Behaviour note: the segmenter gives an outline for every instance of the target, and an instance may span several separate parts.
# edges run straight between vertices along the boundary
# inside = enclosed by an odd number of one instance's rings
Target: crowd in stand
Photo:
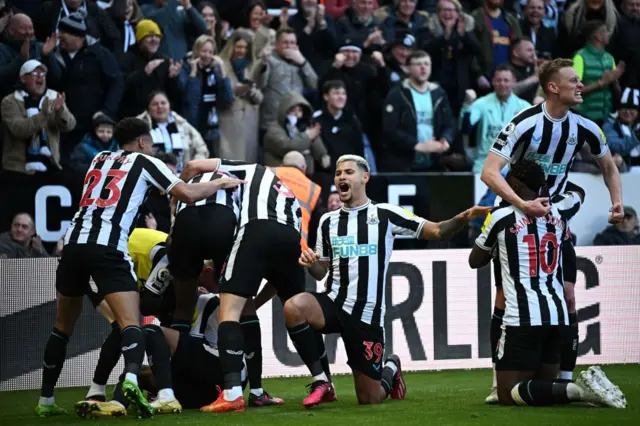
[[[112,130],[116,120],[135,115],[149,122],[156,152],[179,172],[188,160],[221,156],[278,167],[287,152],[300,151],[307,161],[306,174],[321,185],[329,187],[336,158],[345,153],[365,155],[376,172],[479,171],[496,135],[513,116],[530,105],[544,101],[536,73],[542,63],[556,57],[570,57],[585,86],[579,111],[602,125],[620,172],[640,170],[639,119],[640,97],[640,33],[640,0],[463,0],[111,0],[0,0],[0,79],[3,173],[21,177],[69,170],[83,172],[97,152],[116,147]],[[587,150],[574,165],[575,170],[597,173],[599,169]]]

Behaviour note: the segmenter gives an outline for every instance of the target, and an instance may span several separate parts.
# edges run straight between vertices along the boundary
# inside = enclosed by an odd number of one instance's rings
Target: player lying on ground
[[[150,393],[160,395],[171,383],[176,398],[181,401],[183,407],[187,409],[196,409],[206,404],[218,396],[223,381],[217,349],[209,344],[202,338],[168,328],[155,325],[146,325],[142,327],[146,337],[148,358],[153,360],[152,366],[146,366],[141,369],[139,376],[141,387]],[[88,418],[107,417],[118,417],[126,415],[125,409],[119,404],[112,401],[106,402],[88,400],[78,402],[75,407],[77,413],[82,417]],[[243,388],[247,385],[245,368],[242,373]],[[117,387],[113,395],[123,392],[121,388]]]
[[[553,201],[546,197],[540,197],[534,200],[524,201],[509,187],[501,173],[506,165],[524,159],[536,161],[542,165],[547,176],[546,181],[551,198],[568,191],[568,176],[576,154],[586,145],[597,159],[612,202],[610,222],[618,222],[624,219],[620,179],[618,170],[607,147],[605,137],[598,124],[571,109],[583,102],[582,93],[584,86],[581,82],[571,60],[558,58],[542,66],[539,74],[540,84],[545,94],[546,101],[523,111],[514,117],[498,136],[486,159],[481,176],[482,181],[498,195],[497,202],[502,198],[532,217],[540,217],[547,214]],[[566,348],[563,357],[563,378],[570,379],[577,355],[578,328],[574,308],[570,312],[571,329],[567,331],[564,343]],[[575,267],[570,261],[576,257],[572,245],[563,245],[564,259],[563,267],[569,283],[576,274]],[[492,330],[499,330],[501,310],[495,310],[492,321]],[[574,301],[573,286],[566,285],[565,290],[569,300]],[[493,393],[485,401],[496,401]]]
[[[139,279],[141,295],[141,313],[146,316],[156,316],[164,326],[172,323],[171,316],[175,307],[174,285],[172,276],[168,271],[168,263],[165,244],[168,235],[159,231],[139,228],[134,230],[129,239],[128,245],[135,271]],[[212,347],[217,348],[217,317],[219,297],[207,292],[217,293],[217,284],[215,275],[209,260],[200,273],[199,283],[202,287],[198,298],[193,320],[190,326],[190,335],[204,339]],[[93,382],[87,394],[86,400],[97,401],[105,401],[107,381],[120,356],[120,333],[116,323],[112,321],[108,307],[98,296],[90,292],[89,297],[97,308],[112,324],[113,330],[103,343],[94,376]],[[248,405],[255,407],[274,405],[280,405],[285,401],[271,396],[261,388],[262,363],[261,347],[258,353],[247,353],[246,362],[249,367],[249,376],[252,387]],[[161,392],[151,404],[159,414],[176,412],[176,407],[168,392]],[[258,339],[260,338],[257,316],[254,311],[252,316],[246,314],[242,317],[251,321],[253,317],[257,323]]]
[[[335,400],[334,389],[321,366],[315,338],[317,331],[325,334],[341,333],[354,379],[359,404],[379,404],[389,396],[395,399],[404,399],[406,387],[402,374],[400,360],[397,355],[390,355],[383,364],[385,299],[386,275],[395,235],[407,235],[421,239],[438,240],[450,238],[476,217],[486,215],[491,208],[474,207],[447,221],[434,223],[418,217],[399,207],[385,203],[377,204],[370,201],[366,193],[366,185],[369,179],[369,165],[364,158],[353,155],[344,155],[337,160],[334,181],[344,206],[338,210],[324,214],[319,223],[316,251],[309,249],[302,253],[299,261],[319,281],[328,273],[326,293],[303,293],[295,296],[286,302],[284,311],[286,324],[292,341],[313,377],[309,395],[303,400],[303,405],[308,407]]]
[[[269,169],[261,165],[217,159],[191,161],[187,166],[183,179],[188,180],[200,173],[213,173],[236,176],[245,182],[241,189],[240,218],[232,250],[224,266],[219,286],[221,302],[219,317],[220,322],[218,343],[221,363],[224,374],[224,392],[213,402],[202,410],[212,412],[245,411],[246,406],[240,384],[240,375],[242,366],[244,341],[242,328],[239,321],[246,303],[255,296],[260,287],[262,280],[266,279],[276,287],[279,296],[283,302],[305,289],[305,274],[298,262],[301,253],[300,242],[300,206],[292,191]],[[324,353],[323,337],[318,335],[319,345]]]
[[[82,310],[83,298],[89,287],[90,276],[94,281],[99,293],[103,295],[121,329],[121,339],[125,364],[122,387],[127,400],[135,404],[141,416],[153,416],[153,409],[144,398],[137,384],[137,375],[144,357],[144,338],[139,322],[139,298],[136,279],[128,253],[127,242],[129,232],[151,185],[181,200],[190,203],[209,197],[222,188],[236,187],[241,181],[227,178],[205,183],[187,184],[181,181],[160,161],[151,156],[153,143],[147,123],[137,118],[125,118],[115,126],[114,137],[119,141],[119,150],[115,152],[104,151],[95,156],[85,178],[82,197],[79,208],[64,237],[64,249],[56,273],[57,307],[55,327],[45,347],[43,359],[43,373],[41,393],[35,412],[39,417],[60,414],[66,412],[55,404],[54,389],[65,361],[66,348],[76,322]]]
[[[565,234],[568,221],[576,214],[583,201],[584,192],[569,192],[555,198],[549,213],[542,217],[533,218],[504,200],[487,218],[483,231],[476,241],[469,258],[471,268],[479,268],[489,263],[495,250],[500,262],[501,279],[506,302],[501,333],[496,352],[496,368],[499,403],[507,405],[548,405],[584,401],[603,406],[625,408],[625,397],[598,367],[592,367],[581,373],[575,383],[555,383],[564,329],[569,326],[568,311],[558,270],[559,245]],[[510,187],[524,202],[549,196],[544,170],[536,163],[527,159],[512,165],[506,179]]]

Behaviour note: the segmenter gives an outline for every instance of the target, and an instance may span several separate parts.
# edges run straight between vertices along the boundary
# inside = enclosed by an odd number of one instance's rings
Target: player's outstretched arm
[[[217,158],[211,158],[209,159],[193,160],[187,163],[179,178],[186,182],[201,173],[213,172],[217,171],[220,165],[221,160]]]
[[[491,207],[475,206],[467,210],[446,221],[436,222],[425,221],[419,239],[426,240],[445,240],[450,238],[462,229],[468,223],[478,217],[485,216],[491,212]]]
[[[220,189],[228,189],[236,187],[245,182],[239,179],[223,177],[212,181],[188,184],[183,182],[178,183],[171,189],[170,194],[178,200],[190,204],[209,197],[216,193]]]
[[[605,154],[597,160],[603,175],[603,179],[609,191],[612,204],[611,213],[608,221],[612,223],[617,223],[621,222],[624,216],[623,209],[622,195],[621,182],[619,172],[614,162],[611,152],[608,149]]]

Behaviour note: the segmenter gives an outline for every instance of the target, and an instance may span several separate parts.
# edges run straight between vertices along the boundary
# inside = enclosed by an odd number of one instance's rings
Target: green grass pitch
[[[640,364],[602,367],[610,379],[619,386],[626,395],[629,404],[627,409],[605,409],[576,404],[566,406],[537,408],[529,407],[508,407],[488,406],[483,403],[484,397],[488,394],[491,377],[490,370],[479,370],[409,373],[405,375],[408,390],[406,399],[402,401],[387,401],[379,406],[357,406],[351,376],[338,376],[334,378],[339,401],[307,410],[300,405],[305,392],[306,378],[285,378],[264,380],[264,387],[273,394],[284,398],[286,402],[282,407],[247,409],[247,413],[206,414],[195,411],[186,411],[177,415],[158,415],[152,420],[139,420],[132,418],[89,420],[81,419],[72,414],[50,418],[38,418],[32,413],[38,397],[38,391],[0,392],[0,426],[52,425],[107,425],[141,423],[160,426],[165,425],[293,425],[297,426],[326,425],[412,425],[547,426],[582,426],[593,425],[640,426]],[[87,388],[59,389],[56,396],[58,404],[72,411],[73,404],[85,396]]]

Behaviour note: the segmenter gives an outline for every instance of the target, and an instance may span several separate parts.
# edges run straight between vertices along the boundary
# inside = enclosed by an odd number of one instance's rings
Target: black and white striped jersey
[[[607,151],[606,138],[598,125],[587,118],[572,110],[562,119],[558,120],[549,116],[546,111],[545,102],[524,110],[514,117],[498,135],[491,151],[509,160],[512,164],[523,159],[534,160],[542,166],[547,176],[547,183],[551,197],[557,195],[565,191],[568,175],[576,155],[586,143],[590,148],[592,154],[599,158],[605,155]]]
[[[202,294],[198,297],[194,314],[195,319],[192,324],[190,331],[190,335],[200,338],[204,338],[207,343],[214,348],[217,348],[218,327],[217,314],[220,303],[219,297],[213,294],[210,293],[206,294]]]
[[[242,186],[231,189],[223,189],[219,190],[209,198],[198,201],[195,203],[189,204],[181,202],[178,202],[176,206],[176,215],[182,211],[185,207],[195,207],[216,204],[223,205],[229,208],[234,212],[235,216],[239,219],[240,211],[240,203]],[[226,175],[220,172],[215,173],[211,172],[207,172],[198,175],[188,181],[189,184],[194,183],[212,181],[222,177],[235,177],[237,176]]]
[[[504,202],[487,216],[480,236],[474,242],[479,248],[492,252],[496,249],[500,265],[500,279],[505,296],[506,305],[503,323],[508,326],[568,325],[568,312],[564,297],[562,277],[557,273],[560,263],[561,245],[570,219],[577,213],[583,202],[582,194],[575,192],[568,192],[555,197],[549,214],[541,218],[530,218],[518,209]]]
[[[86,174],[78,212],[74,216],[64,238],[64,244],[74,243],[81,244],[92,243],[112,247],[128,255],[128,239],[135,226],[139,208],[144,202],[151,185],[166,193],[182,181],[171,172],[163,162],[145,154],[119,150],[114,152],[104,151],[95,156]]]
[[[258,219],[267,220],[273,220],[285,225],[291,226],[300,232],[301,212],[300,205],[292,191],[268,168],[261,165],[229,160],[220,160],[220,164],[215,173],[234,176],[247,182],[239,186],[240,196],[240,212],[238,227],[245,226],[249,221]]]
[[[392,252],[395,235],[406,235],[418,238],[426,221],[397,206],[385,203],[377,204],[368,201],[365,205],[352,209],[344,208],[326,213],[320,218],[316,249],[321,261],[329,261],[328,275],[326,279],[326,294],[344,311],[365,323],[379,326],[383,326],[385,311],[385,286],[387,270]]]

